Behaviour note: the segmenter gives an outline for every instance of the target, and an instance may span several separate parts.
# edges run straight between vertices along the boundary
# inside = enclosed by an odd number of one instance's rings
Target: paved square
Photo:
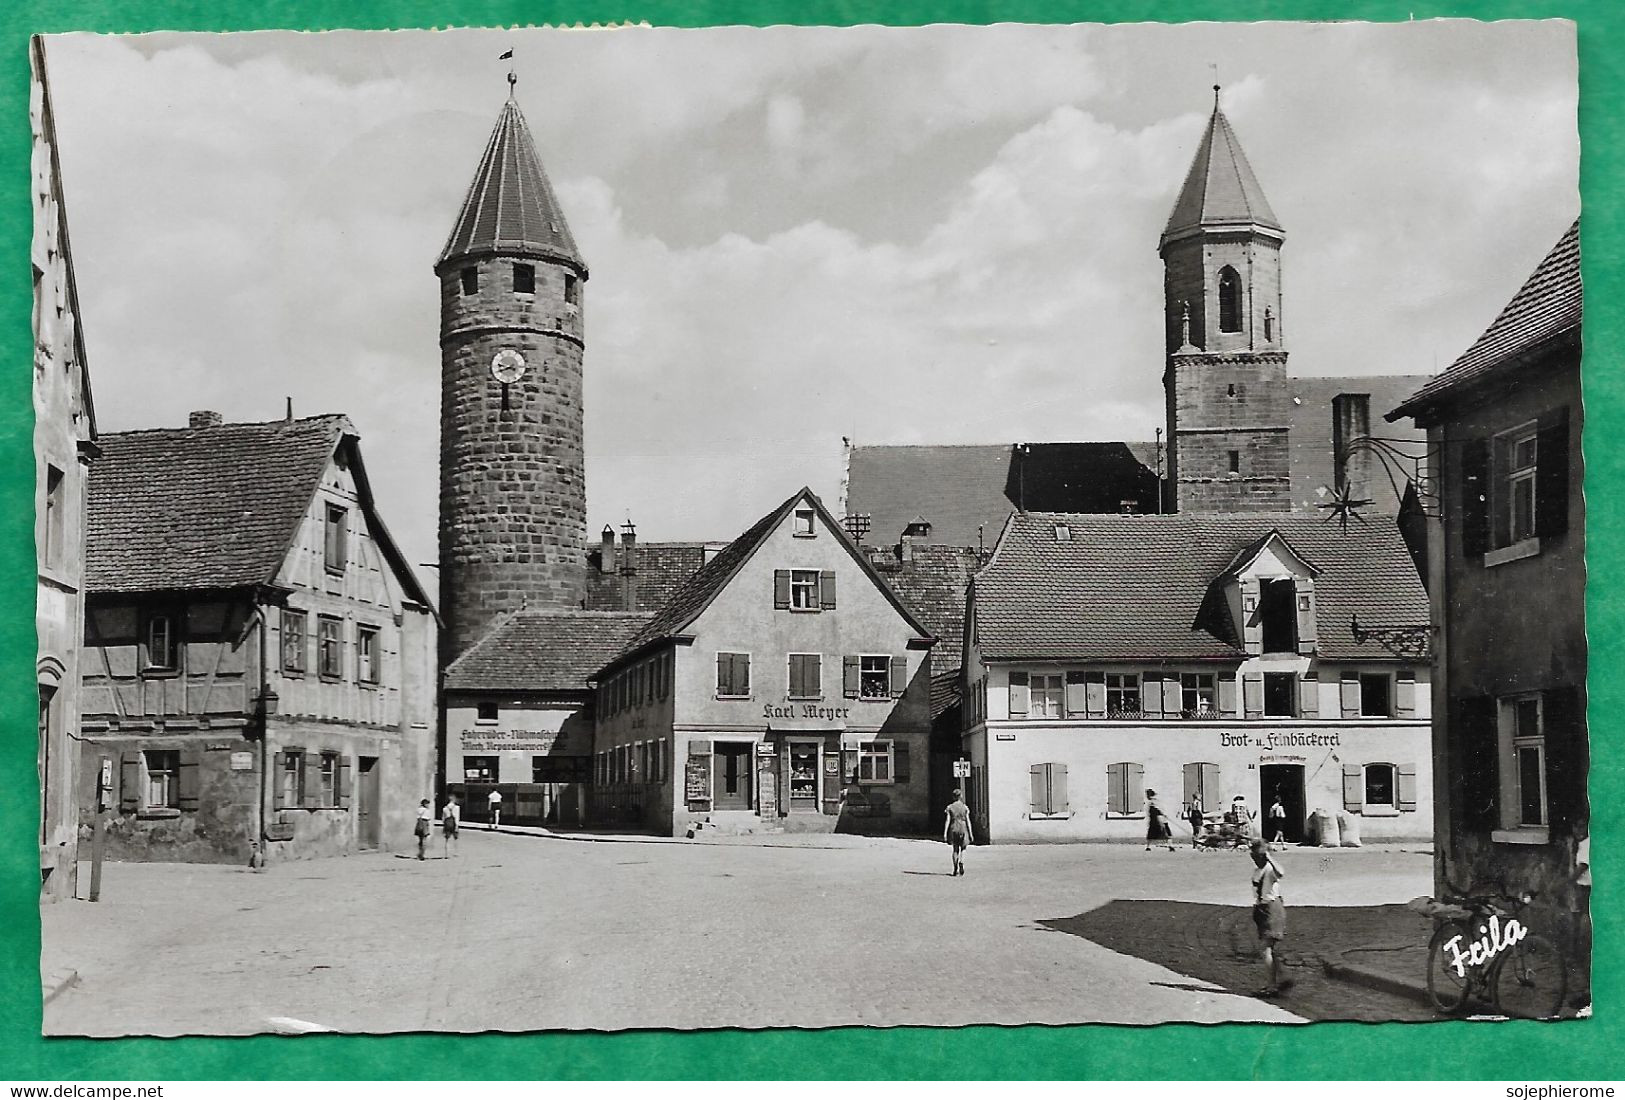
[[[670,842],[590,842],[467,831],[458,858],[421,861],[383,853],[281,865],[263,873],[221,866],[109,864],[101,904],[70,901],[44,909],[44,970],[72,966],[80,979],[46,1008],[46,1034],[236,1034],[312,1027],[351,1032],[973,1024],[1431,1018],[1415,1003],[1320,978],[1316,954],[1339,944],[1293,942],[1292,910],[1398,903],[1431,890],[1427,853],[1296,849],[1279,854],[1289,912],[1287,955],[1300,986],[1277,1004],[1248,995],[1261,981],[1248,916],[1250,862],[1240,852],[1143,851],[1137,846],[1026,846],[972,849],[964,878],[950,877],[948,848],[930,841],[815,838],[836,847]],[[1330,935],[1360,943],[1358,909]]]

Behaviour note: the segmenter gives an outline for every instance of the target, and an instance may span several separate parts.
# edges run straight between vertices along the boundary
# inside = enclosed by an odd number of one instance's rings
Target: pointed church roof
[[[1234,131],[1219,105],[1215,86],[1215,104],[1209,123],[1162,236],[1161,245],[1199,229],[1250,226],[1284,233],[1269,204]]]
[[[532,255],[566,262],[586,271],[553,189],[541,165],[528,125],[512,97],[504,105],[464,201],[455,226],[437,262],[436,270],[456,258],[498,252]]]

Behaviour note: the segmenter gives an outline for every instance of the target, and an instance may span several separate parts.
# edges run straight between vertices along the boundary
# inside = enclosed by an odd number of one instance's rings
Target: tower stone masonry
[[[1164,378],[1169,436],[1169,475],[1178,511],[1287,511],[1292,506],[1286,352],[1282,325],[1280,249],[1285,236],[1219,103],[1215,86],[1215,108],[1158,247],[1165,266],[1166,369]]]
[[[499,616],[522,607],[576,609],[584,598],[586,513],[583,429],[583,287],[588,275],[518,107],[511,96],[502,109],[450,237],[434,268],[440,282],[442,367],[439,536],[440,604],[445,621],[441,665],[451,662],[482,636]]]

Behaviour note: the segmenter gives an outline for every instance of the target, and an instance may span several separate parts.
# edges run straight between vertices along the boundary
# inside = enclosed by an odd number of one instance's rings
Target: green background
[[[0,270],[0,471],[0,731],[0,801],[8,825],[0,834],[0,1079],[52,1081],[201,1079],[570,1078],[1249,1078],[1490,1078],[1522,1081],[1622,1077],[1621,933],[1612,874],[1621,865],[1617,824],[1607,810],[1625,796],[1625,779],[1610,750],[1625,689],[1622,584],[1625,580],[1625,446],[1625,388],[1610,367],[1621,344],[1619,313],[1605,306],[1625,285],[1615,258],[1622,247],[1621,136],[1625,129],[1625,2],[1604,0],[1540,3],[1512,0],[1413,5],[1391,0],[1102,0],[1098,2],[929,0],[572,0],[533,4],[510,0],[225,0],[163,3],[150,0],[25,0],[0,10],[0,202],[0,252],[14,259]],[[36,782],[32,507],[29,159],[27,35],[75,30],[117,31],[372,28],[645,21],[659,25],[1190,21],[1280,19],[1438,19],[1572,18],[1578,24],[1585,286],[1585,438],[1591,658],[1592,826],[1595,841],[1595,1018],[1561,1023],[1112,1026],[585,1034],[137,1040],[46,1040],[40,1037],[37,888],[32,820]],[[975,945],[942,944],[942,966]]]

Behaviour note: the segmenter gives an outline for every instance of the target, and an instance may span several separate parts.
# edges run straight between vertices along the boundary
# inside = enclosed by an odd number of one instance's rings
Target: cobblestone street
[[[1299,984],[1279,1003],[1250,995],[1261,983],[1248,910],[1250,864],[1243,853],[1147,852],[1131,846],[1039,846],[972,849],[965,878],[949,877],[947,848],[928,841],[816,838],[830,847],[664,842],[580,842],[468,831],[459,857],[422,862],[385,853],[281,865],[263,874],[223,866],[109,864],[101,903],[67,902],[44,909],[44,972],[75,970],[79,980],[47,1004],[46,1034],[227,1034],[325,1029],[357,1032],[873,1025],[1432,1018],[1412,1000],[1329,980],[1318,972],[1321,953],[1362,946],[1361,910],[1430,892],[1430,857],[1414,852],[1296,849],[1279,854],[1289,915],[1286,957]]]

